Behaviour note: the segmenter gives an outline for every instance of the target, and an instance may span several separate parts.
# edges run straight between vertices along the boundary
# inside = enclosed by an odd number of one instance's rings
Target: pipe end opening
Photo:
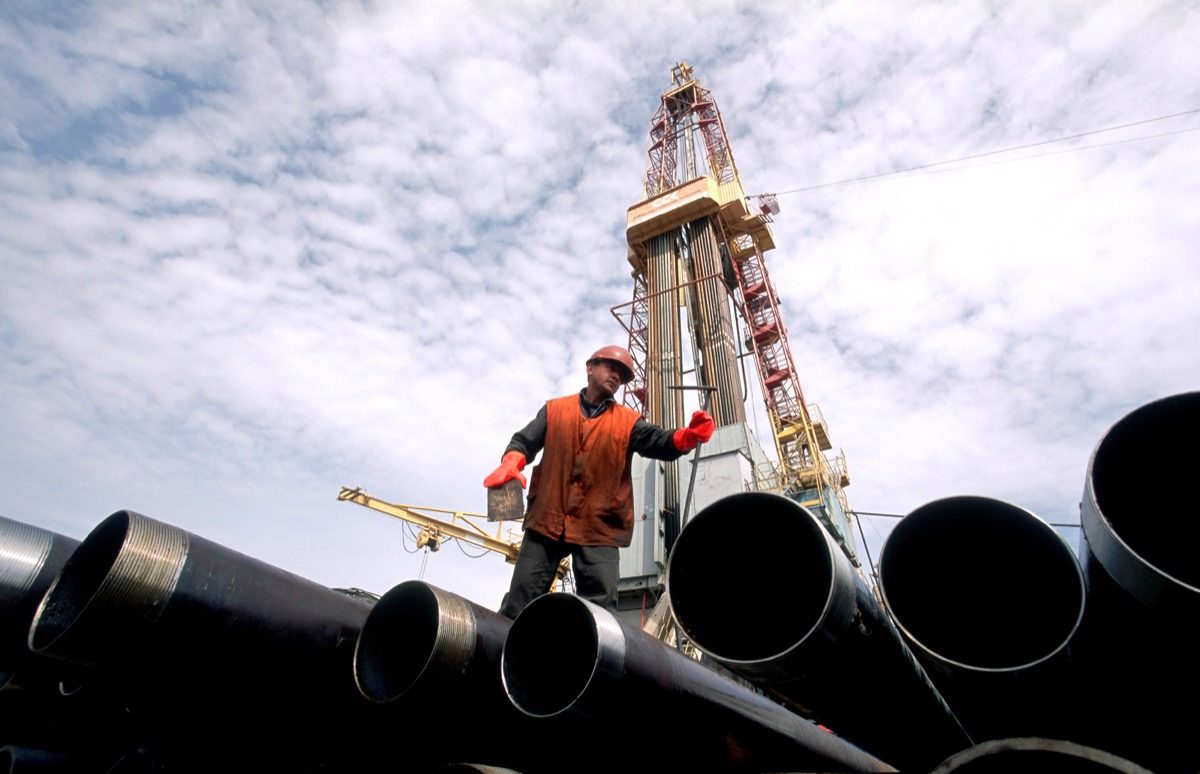
[[[503,682],[508,696],[518,710],[533,717],[550,717],[570,709],[583,694],[595,674],[599,656],[599,638],[595,620],[581,599],[565,593],[550,593],[535,599],[514,620],[504,644],[501,665]]]
[[[690,639],[720,661],[747,662],[768,659],[779,655],[803,641],[820,623],[829,603],[835,576],[830,542],[813,513],[785,497],[760,493],[742,493],[721,499],[698,512],[677,539],[668,564],[667,591],[675,619]]]

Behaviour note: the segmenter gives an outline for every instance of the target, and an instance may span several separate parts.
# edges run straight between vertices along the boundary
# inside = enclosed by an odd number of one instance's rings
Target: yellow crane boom
[[[434,549],[447,538],[454,538],[499,553],[510,563],[515,562],[519,550],[520,540],[512,541],[503,539],[503,522],[496,523],[495,534],[491,536],[477,521],[487,523],[486,515],[447,509],[391,503],[372,496],[358,488],[341,487],[337,500],[357,504],[419,526],[422,530],[417,545]],[[449,514],[448,520],[429,515],[430,513]]]

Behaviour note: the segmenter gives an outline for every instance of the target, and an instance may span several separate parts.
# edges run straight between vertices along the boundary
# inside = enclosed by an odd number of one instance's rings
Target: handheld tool
[[[523,519],[524,514],[524,506],[521,482],[516,479],[511,479],[502,485],[487,490],[487,520],[491,522]]]
[[[693,494],[694,485],[698,468],[698,461],[700,453],[700,445],[697,445],[692,457],[692,467],[686,499],[680,520],[680,531],[686,525]],[[669,389],[682,390],[694,390],[699,391],[700,409],[707,412],[710,394],[715,393],[717,388],[713,386],[705,385],[685,386],[681,385],[673,385]]]

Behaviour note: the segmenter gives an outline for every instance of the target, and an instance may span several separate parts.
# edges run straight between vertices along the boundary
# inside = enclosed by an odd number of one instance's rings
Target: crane
[[[343,486],[339,491],[338,500],[360,505],[420,527],[416,542],[418,549],[423,548],[430,552],[436,552],[445,541],[455,539],[502,555],[508,563],[515,563],[522,541],[503,538],[504,522],[497,522],[493,535],[482,525],[488,522],[485,515],[457,510],[392,503],[375,497],[356,487],[352,488]],[[565,584],[570,562],[565,559],[558,569],[554,583]],[[445,514],[448,518],[440,518],[430,514]]]

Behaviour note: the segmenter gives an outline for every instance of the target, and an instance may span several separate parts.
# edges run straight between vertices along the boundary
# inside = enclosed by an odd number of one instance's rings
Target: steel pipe
[[[47,530],[0,516],[0,689],[9,684],[16,673],[28,670],[39,673],[53,666],[31,653],[27,640],[34,614],[43,596],[72,551],[79,545],[79,541]]]
[[[763,493],[742,493],[723,498],[699,512],[683,531],[668,562],[667,593],[673,615],[685,634],[698,648],[734,672],[754,682],[862,748],[904,770],[926,770],[972,743],[851,563],[811,512],[786,497]]]
[[[15,745],[6,745],[0,748],[0,774],[32,774],[36,772],[51,772],[59,774],[82,772],[86,770],[78,755],[63,751],[24,747]]]
[[[0,517],[0,744],[12,745],[14,751],[28,751],[83,742],[88,736],[112,733],[120,713],[106,701],[103,690],[77,666],[31,652],[27,639],[35,612],[43,596],[79,541],[35,526]],[[101,740],[92,747],[103,746]]]
[[[1196,622],[1200,616],[1200,563],[1196,559],[1196,547],[1200,542],[1200,520],[1196,516],[1194,476],[1200,460],[1194,446],[1200,431],[1200,391],[1169,396],[1140,406],[1116,422],[1098,442],[1089,460],[1080,511],[1082,531],[1079,553],[1089,593],[1077,655],[1085,678],[1084,703],[1089,708],[1087,740],[1161,772],[1200,770],[1200,747],[1194,741],[1196,713],[1176,709],[1193,706],[1200,691],[1200,636]]]
[[[593,730],[629,723],[631,710],[654,720],[655,744],[643,745],[636,767],[647,770],[844,771],[893,771],[889,765],[800,717],[748,687],[668,647],[600,607],[567,593],[550,593],[535,600],[515,619],[504,645],[501,670],[507,696],[519,710],[535,719],[574,721]],[[612,770],[628,768],[628,750],[625,746],[592,745],[567,765],[573,770],[580,761],[588,770]]]
[[[1149,770],[1105,751],[1065,740],[1039,737],[1020,737],[989,740],[955,754],[935,768],[931,774],[1008,774],[1016,770],[1066,772],[1073,774],[1152,774]]]
[[[976,741],[1006,737],[1059,735],[1070,732],[1069,721],[1076,716],[1076,693],[1070,683],[1069,645],[1082,620],[1085,602],[1084,578],[1074,552],[1050,525],[1025,509],[987,497],[962,496],[939,499],[915,509],[896,524],[882,548],[878,567],[881,595],[901,634],[968,731]]]
[[[1193,620],[1200,615],[1200,562],[1196,561],[1195,547],[1200,541],[1200,520],[1194,517],[1194,478],[1200,457],[1194,450],[1196,434],[1200,431],[1200,391],[1172,396],[1145,405],[1121,419],[1105,434],[1090,458],[1081,508],[1082,552],[1091,575],[1102,571],[1116,582],[1120,589],[1161,620],[1179,619],[1181,615]]]
[[[306,740],[305,758],[316,760],[330,751],[320,749],[322,743],[344,741],[363,719],[362,709],[369,707],[355,689],[352,674],[353,646],[370,609],[368,604],[154,519],[129,511],[119,511],[98,524],[71,555],[39,605],[28,637],[31,648],[40,654],[91,666],[118,682],[147,733],[165,749],[188,749],[190,754],[198,752],[195,740],[209,734],[230,744],[245,744],[278,765],[286,749],[299,754],[295,740]],[[271,725],[260,722],[266,713],[273,717]]]
[[[518,767],[537,764],[537,751],[532,745],[511,743],[531,724],[509,704],[500,680],[500,661],[505,638],[513,621],[459,596],[422,581],[409,580],[394,587],[379,599],[366,619],[355,648],[353,668],[356,685],[366,700],[391,707],[402,716],[395,721],[419,728],[426,743],[412,752],[430,766],[468,760],[480,765]],[[443,722],[431,721],[436,715],[461,713],[464,708],[470,708],[471,717],[480,721],[472,732],[466,733]]]
[[[32,774],[37,771],[58,774],[90,774],[95,771],[107,774],[152,774],[158,771],[153,760],[146,751],[137,749],[121,752],[111,749],[115,739],[108,738],[72,748],[63,749],[64,739],[57,740],[57,747],[37,747],[8,744],[0,748],[0,774]]]

